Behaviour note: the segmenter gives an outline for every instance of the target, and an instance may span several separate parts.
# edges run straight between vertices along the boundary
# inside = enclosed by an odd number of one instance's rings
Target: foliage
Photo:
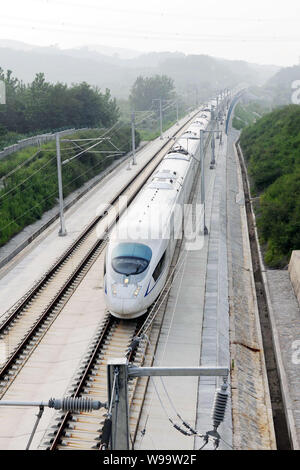
[[[115,99],[112,99],[108,89],[103,93],[85,82],[74,84],[70,87],[62,83],[53,84],[46,81],[43,73],[38,73],[32,83],[25,85],[12,75],[10,69],[5,73],[0,67],[0,80],[4,80],[6,87],[6,104],[0,107],[0,134],[5,141],[5,134],[13,133],[22,134],[37,133],[69,127],[103,127],[112,125],[118,119],[119,113]]]
[[[248,162],[249,173],[254,182],[255,188],[260,191],[264,189],[275,181],[279,177],[283,175],[292,172],[295,166],[300,164],[300,109],[298,105],[289,105],[278,109],[261,118],[257,123],[246,128],[241,135],[241,144],[243,148],[245,157]]]
[[[235,129],[240,130],[249,125],[255,122],[263,115],[270,111],[270,107],[264,104],[262,104],[256,101],[252,101],[247,104],[238,103],[236,106],[234,111],[233,126]]]
[[[286,264],[292,250],[300,249],[300,107],[295,104],[278,109],[264,116],[254,124],[244,129],[241,135],[241,145],[247,162],[249,174],[256,191],[263,192],[260,198],[260,206],[257,213],[259,232],[262,242],[266,244],[266,250],[265,259],[268,265],[274,267],[280,267]]]
[[[293,102],[293,96],[295,93],[295,98],[299,99],[299,93],[293,87],[293,83],[300,80],[300,66],[295,64],[295,66],[283,68],[278,71],[274,76],[269,79],[263,88],[263,90],[265,97],[269,97],[270,101],[276,106],[280,106],[289,104]]]
[[[282,176],[275,181],[266,191],[261,197],[260,212],[258,220],[258,225],[262,239],[267,245],[267,249],[265,259],[270,266],[275,267],[286,265],[293,249],[300,249],[300,166],[298,166],[293,173]]]
[[[159,103],[157,102],[153,102],[148,109],[152,113],[148,113],[147,108],[135,112],[135,122],[136,128],[140,134],[142,140],[146,141],[154,139],[160,135],[160,126]],[[163,131],[172,126],[176,122],[177,116],[176,104],[178,107],[178,118],[180,118],[187,114],[188,111],[186,106],[181,97],[172,92],[173,101],[169,102],[162,102]],[[117,99],[117,104],[120,110],[120,119],[124,122],[129,124],[131,121],[131,117],[133,108],[133,104],[131,100]]]
[[[134,110],[147,110],[153,107],[153,100],[160,98],[163,100],[169,100],[174,99],[174,83],[172,79],[165,75],[156,75],[153,77],[145,77],[139,76],[136,80],[132,87],[130,95],[130,101],[132,106]]]
[[[11,155],[0,161],[0,246],[6,243],[10,238],[21,230],[41,217],[45,211],[53,207],[57,202],[58,192],[55,142],[51,142],[44,145],[40,153],[33,159],[29,158],[35,154],[37,149],[28,148]],[[121,157],[107,158],[106,154],[88,152],[68,163],[63,166],[63,177],[64,197],[101,172],[116,158]],[[123,152],[130,151],[131,131],[127,126],[113,133],[111,141]],[[71,143],[62,144],[62,154],[63,160],[72,157],[78,152],[78,148],[70,149]],[[99,131],[81,131],[67,138],[93,138],[99,136]],[[105,141],[95,148],[95,150],[115,150],[109,142]],[[139,144],[139,135],[137,134],[135,143]],[[10,171],[11,175],[7,176]]]

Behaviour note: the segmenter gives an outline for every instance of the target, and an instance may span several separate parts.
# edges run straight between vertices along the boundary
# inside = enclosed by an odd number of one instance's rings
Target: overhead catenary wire
[[[15,168],[8,173],[4,175],[4,176],[0,178],[2,181],[13,175],[14,173],[25,166],[34,159],[41,153],[41,149],[39,149],[33,155],[25,160]]]
[[[14,223],[21,219],[26,215],[32,211],[46,201],[52,197],[57,194],[57,190],[56,190],[47,196],[37,203],[32,206],[26,211],[22,214],[8,223],[8,224],[0,228],[3,230],[7,228]],[[81,173],[64,185],[64,188],[66,188],[76,181],[77,179],[82,177],[82,176],[88,172],[93,170],[99,166],[102,165],[105,159],[101,159],[97,164],[92,167],[89,168],[85,171]],[[52,175],[56,174],[56,169],[48,176],[48,177]],[[22,190],[23,191],[27,190],[26,189],[26,188]],[[106,158],[111,158],[110,156]]]
[[[97,142],[91,146],[87,148],[82,149],[82,151],[75,155],[63,161],[62,164],[66,164],[70,162],[74,159],[89,151],[93,148],[100,144],[104,139],[109,141],[109,143],[113,145],[118,151],[123,149],[127,144],[123,144],[125,145],[119,149],[118,148],[111,140],[112,136],[108,138],[105,137],[113,128],[117,126],[118,122],[116,124],[109,129],[103,134],[97,138],[90,139],[93,141],[94,140],[99,140],[99,142]],[[117,128],[113,130],[115,132],[119,131],[122,127],[127,127],[129,123],[121,122]],[[82,140],[90,140],[88,139],[75,139],[74,142],[76,142]],[[68,139],[68,141],[72,141],[74,140]],[[141,122],[139,122],[135,125],[137,125]],[[143,119],[145,119],[144,116]]]
[[[29,208],[29,209],[19,216],[11,221],[2,228],[2,230],[6,229],[14,223],[21,219],[26,215],[35,209],[40,206],[40,204],[48,200],[56,194],[56,191],[55,191],[40,201]],[[44,164],[44,165],[35,172],[12,188],[8,191],[0,196],[0,201],[4,197],[10,194],[29,180],[37,173],[47,166],[52,161],[57,157],[53,157]],[[105,159],[101,159],[100,162],[78,175],[72,180],[65,185],[65,187],[69,186],[79,178],[88,172],[96,168],[100,165],[102,165]],[[88,152],[92,148],[98,145],[98,141],[97,143],[79,153],[82,154]],[[119,123],[115,123],[114,125],[103,134],[102,134],[101,138],[109,132],[109,130],[113,129]],[[122,123],[116,131],[123,127],[129,124]],[[74,158],[80,156],[77,154],[68,161],[70,161]],[[120,148],[122,150],[127,144]],[[56,174],[56,170],[52,173],[52,174]],[[117,147],[111,142],[116,149]],[[27,188],[22,189],[24,192]],[[106,158],[112,158],[110,156]]]
[[[146,35],[153,39],[157,39],[161,41],[178,40],[179,37],[182,42],[194,42],[198,40],[213,42],[235,42],[238,40],[245,42],[263,43],[270,42],[274,43],[297,42],[299,41],[299,36],[285,35],[284,36],[264,35],[260,36],[256,34],[245,36],[247,35],[212,34],[212,33],[201,34],[193,33],[184,33],[160,31],[154,32],[151,30],[123,29],[118,28],[116,29],[101,27],[101,39],[105,33],[107,37],[132,38],[137,39],[139,38],[144,39]],[[58,24],[51,26],[42,25],[39,23],[34,24],[34,29],[38,31],[60,32],[67,33],[73,33],[77,35],[84,35],[93,33],[99,35],[99,29],[94,25],[89,25],[89,29],[83,28],[80,24],[73,28],[72,24],[68,24],[64,22],[64,27]],[[12,22],[10,23],[1,22],[1,27],[12,26],[25,30],[32,29],[32,24],[24,24],[24,19],[11,18]]]
[[[48,165],[54,160],[56,159],[55,155],[54,157],[50,158],[45,164],[19,183],[11,188],[9,191],[0,195],[0,200],[7,196],[28,181]],[[38,153],[43,152],[51,152],[51,153],[55,150],[49,149],[41,149],[33,156],[37,156]],[[70,161],[74,158],[79,156],[80,155],[78,154],[68,159],[64,160],[62,163],[63,165],[65,161],[67,163]],[[9,176],[19,169],[21,168],[19,167],[18,167],[8,174],[3,177],[4,178],[8,177]],[[62,148],[62,150],[74,150],[74,148],[70,147],[68,149]],[[89,150],[89,148],[84,150],[79,154],[83,153],[90,151]],[[22,165],[24,166],[28,161],[27,159]],[[112,143],[115,148],[117,149],[117,147]],[[102,151],[106,153],[110,151]],[[94,146],[89,147],[91,148]]]
[[[2,230],[6,229],[14,223],[21,219],[26,215],[34,210],[38,207],[43,203],[48,200],[56,194],[56,191],[55,191],[32,206],[29,209],[19,216],[11,221],[2,228]],[[52,162],[56,157],[52,157],[51,159],[47,161],[44,165],[35,172],[12,188],[8,191],[0,196],[0,202],[2,198],[7,196],[17,189],[32,178],[36,174]],[[102,139],[105,135],[107,135],[113,128],[115,133],[123,127],[128,126],[128,123],[120,123],[117,121],[113,126],[105,131],[98,139]],[[100,159],[102,160],[97,164],[78,175],[71,181],[66,184],[66,186],[70,186],[76,180],[81,177],[89,171],[94,169],[103,163],[104,159]],[[75,158],[87,152],[101,142],[96,142],[95,144],[85,149],[82,149],[82,151],[68,159],[64,160],[63,165],[64,162],[68,163]],[[142,119],[137,120],[137,125],[152,115],[155,115],[155,111],[151,111],[151,107],[150,110],[142,111],[145,115],[140,118]],[[119,149],[110,141],[111,144],[117,149],[121,151],[127,146],[127,142]],[[40,149],[40,151],[53,151],[50,149]],[[27,187],[20,190],[22,192],[27,190]],[[76,141],[79,139],[75,139],[74,143],[78,146]],[[66,150],[72,150],[71,147]],[[52,173],[52,174],[56,173],[56,170]],[[70,138],[68,141],[72,141]],[[110,136],[109,140],[112,138]],[[119,127],[116,126],[119,124]]]
[[[0,200],[7,196],[8,195],[22,185],[27,181],[29,180],[43,169],[57,157],[53,157],[49,160],[43,165],[29,176],[23,180],[4,194],[0,195]]]
[[[116,132],[122,128],[128,126],[129,123],[117,121],[108,129],[102,134],[95,138],[87,139],[63,139],[62,141],[74,142],[75,144],[80,141],[85,141],[87,145],[89,141],[97,140],[102,139],[109,133],[114,129],[114,132]],[[52,152],[55,150],[42,148],[31,157],[25,161],[19,166],[6,175],[1,178],[4,179],[16,172],[19,169],[28,163],[32,159],[37,156],[41,152]],[[81,152],[75,155],[70,158],[63,161],[62,164],[66,164],[68,163],[82,154],[91,150],[94,147],[92,146],[84,148],[85,147],[81,148]],[[148,119],[151,115],[155,115],[155,111],[151,111],[152,104],[150,110],[140,111],[146,114],[141,119],[136,121],[135,125],[137,126],[146,119]],[[16,189],[29,179],[34,176],[35,172],[31,175],[9,191],[7,194]],[[74,147],[62,147],[62,151],[70,150],[70,151],[74,150]],[[109,140],[112,145],[117,149],[117,148],[112,142],[111,137],[105,140]],[[2,194],[0,197],[1,200],[6,194]],[[122,150],[127,144],[121,147],[121,151]],[[36,171],[40,171],[43,167]],[[45,164],[46,167],[49,162]],[[98,145],[97,142],[94,146]]]
[[[101,160],[98,164],[93,166],[94,167],[89,168],[85,171],[81,173],[74,178],[72,180],[65,184],[65,188],[69,186],[79,178],[81,177],[89,171],[93,170],[95,168],[103,163],[103,160]],[[13,221],[10,223],[12,223],[20,218],[24,215],[35,207],[36,207],[54,195],[57,194],[57,191],[55,191],[53,192],[45,198],[44,198],[37,204],[31,209],[30,209]],[[50,176],[54,174],[56,174],[56,170],[49,175]]]

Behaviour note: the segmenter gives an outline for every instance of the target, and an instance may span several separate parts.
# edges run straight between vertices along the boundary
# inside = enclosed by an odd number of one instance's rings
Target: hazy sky
[[[300,49],[300,0],[294,0],[239,0],[212,0],[208,1],[194,0],[68,0],[11,0],[1,2],[0,29],[0,39],[12,39],[43,46],[56,44],[63,48],[92,44],[96,44],[133,49],[143,51],[178,51],[191,54],[206,54],[231,59],[240,59],[260,63],[283,65],[292,65],[299,63]]]

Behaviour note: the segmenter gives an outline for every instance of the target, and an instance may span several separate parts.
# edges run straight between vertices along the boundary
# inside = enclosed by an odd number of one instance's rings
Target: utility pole
[[[215,141],[214,134],[212,134],[211,143],[211,150],[212,148],[211,156],[210,169],[214,169],[215,163]]]
[[[60,144],[60,140],[59,133],[56,133],[56,148],[57,160],[58,182],[59,195],[60,217],[60,225],[59,236],[66,236],[67,234],[64,217],[63,198],[62,174],[61,157]]]
[[[108,386],[108,404],[112,403],[111,410],[111,423],[110,450],[129,450],[129,444],[130,440],[129,431],[128,387],[128,379],[136,377],[143,377],[180,376],[185,377],[190,376],[223,377],[226,388],[222,397],[222,403],[218,399],[217,404],[217,409],[213,415],[218,414],[219,420],[216,424],[216,428],[224,420],[227,399],[223,398],[228,395],[227,390],[227,379],[229,372],[228,367],[215,367],[213,366],[205,367],[140,367],[130,366],[126,358],[118,358],[108,360],[107,368]]]
[[[160,97],[159,101],[160,105],[160,133],[162,139],[163,128],[162,125],[162,101]]]
[[[60,236],[64,236],[67,234],[64,217],[63,196],[62,168],[62,166],[67,164],[76,158],[82,155],[87,152],[106,153],[113,155],[119,155],[123,153],[110,141],[110,137],[86,139],[62,139],[61,142],[71,142],[75,144],[81,151],[75,155],[66,159],[62,163],[61,156],[60,137],[59,133],[56,133],[56,149],[57,161],[58,183],[59,195],[60,217],[60,229],[58,235]],[[92,149],[99,145],[103,140],[108,140],[116,150],[110,151],[93,151]],[[87,149],[83,149],[80,145],[77,144],[78,141],[89,141],[96,142]],[[130,166],[130,159],[129,164]]]
[[[200,160],[196,159],[199,163],[200,161],[201,180],[200,203],[203,207],[203,226],[202,231],[203,235],[208,235],[208,230],[206,226],[205,219],[205,177],[204,173],[205,169],[204,152],[204,133],[209,133],[213,135],[215,132],[218,136],[219,131],[211,130],[206,131],[202,129],[200,131],[200,137],[190,137],[187,139],[196,140],[200,140],[199,151],[200,157],[199,155],[199,159]],[[215,141],[212,144],[212,158],[210,164],[210,169],[214,169],[215,159]]]
[[[133,156],[132,160],[132,164],[134,165],[138,164],[136,163],[135,146],[135,114],[136,113],[132,112],[132,117],[131,121],[132,125],[132,156]]]
[[[162,121],[162,99],[160,98],[156,98],[158,99],[154,99],[151,101],[159,101],[159,105],[160,119],[160,138],[162,139],[163,128]]]
[[[179,118],[178,105],[178,101],[176,101],[176,107],[177,121],[177,125],[179,125]]]
[[[204,132],[201,128],[200,133],[200,149],[201,179],[201,184],[200,203],[202,204],[203,208],[203,234],[206,235],[208,234],[208,230],[205,223],[205,178],[204,171],[205,173],[204,156]]]

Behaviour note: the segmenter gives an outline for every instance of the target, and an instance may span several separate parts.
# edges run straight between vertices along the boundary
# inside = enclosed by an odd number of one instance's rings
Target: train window
[[[152,250],[147,245],[136,243],[121,243],[115,247],[112,253],[112,266],[115,271],[120,274],[123,274],[127,276],[140,274],[146,270],[148,266],[152,256]]]
[[[166,251],[165,251],[157,265],[153,273],[153,278],[155,283],[161,274],[164,266],[164,263],[166,255]]]

